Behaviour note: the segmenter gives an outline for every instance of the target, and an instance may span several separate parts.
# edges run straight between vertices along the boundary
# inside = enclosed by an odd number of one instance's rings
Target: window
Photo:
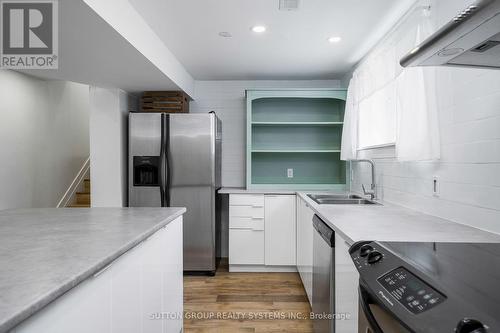
[[[358,149],[363,149],[380,146],[391,145],[395,144],[396,140],[396,127],[397,123],[396,104],[396,96],[395,83],[391,82],[386,88],[377,91],[370,96],[362,100],[359,105],[358,141]]]

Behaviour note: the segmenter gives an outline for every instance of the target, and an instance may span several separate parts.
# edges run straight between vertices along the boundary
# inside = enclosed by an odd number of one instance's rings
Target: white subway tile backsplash
[[[470,69],[471,73],[480,72],[484,74],[480,75],[471,74],[468,78],[465,74],[461,79],[456,77],[457,74],[452,74],[453,84],[449,87],[446,88],[452,88],[455,105],[460,104],[456,102],[462,102],[473,97],[487,96],[496,93],[500,90],[500,82],[497,75],[493,74],[493,75],[486,70]],[[465,69],[457,68],[458,73]]]
[[[439,162],[423,162],[401,163],[394,160],[376,160],[378,193],[379,197],[387,201],[392,202],[427,213],[494,232],[500,233],[500,163],[452,163],[444,159]],[[353,166],[355,178],[352,184],[353,190],[361,192],[361,183],[369,184],[371,175],[367,166],[359,164]],[[433,196],[432,189],[432,176],[439,176],[440,186],[440,197]]]
[[[454,124],[450,126],[442,127],[441,133],[442,143],[444,144],[459,143],[469,143],[477,141],[500,140],[500,110],[497,111],[498,116],[485,119],[476,120]],[[498,103],[500,106],[500,98]]]
[[[462,203],[469,205],[497,210],[500,210],[499,204],[500,200],[500,187],[482,186],[467,184],[445,182],[441,184],[441,198],[451,201]]]
[[[464,93],[460,96],[460,100],[453,107],[453,118],[454,122],[464,122],[498,116],[500,109],[500,87],[499,90],[491,93],[474,92]]]
[[[485,163],[500,163],[500,140],[490,140],[488,141],[480,141],[462,144],[450,144],[442,146],[442,159],[448,162],[461,163],[472,163],[476,164]]]
[[[482,186],[500,186],[500,164],[454,164],[442,163],[438,174],[441,178],[442,181],[461,183],[466,184],[474,184]]]
[[[403,206],[443,218],[489,231],[498,232],[499,211],[455,202],[432,197],[427,197],[401,191],[397,191],[384,188],[384,198],[388,201],[397,203]]]

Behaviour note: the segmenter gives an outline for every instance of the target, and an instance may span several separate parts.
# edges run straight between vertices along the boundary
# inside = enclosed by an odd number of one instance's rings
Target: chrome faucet
[[[371,183],[370,190],[366,190],[365,186],[366,185],[362,184],[362,187],[364,195],[369,195],[372,200],[376,200],[376,193],[375,172],[375,164],[373,160],[367,159],[358,159],[354,160],[348,160],[351,162],[365,162],[370,164],[371,166],[371,176],[372,178]]]

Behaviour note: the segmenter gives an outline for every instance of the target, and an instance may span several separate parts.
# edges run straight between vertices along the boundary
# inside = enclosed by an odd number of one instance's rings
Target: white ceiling
[[[351,69],[384,34],[410,6],[416,0],[301,0],[299,11],[278,11],[279,0],[130,0],[131,3],[195,79],[200,80],[244,79],[324,79],[339,78]],[[256,24],[267,25],[268,31],[258,36],[249,29]],[[337,44],[331,44],[326,41],[331,36],[342,36],[342,41]],[[223,38],[217,35],[223,30],[232,33],[233,38]]]

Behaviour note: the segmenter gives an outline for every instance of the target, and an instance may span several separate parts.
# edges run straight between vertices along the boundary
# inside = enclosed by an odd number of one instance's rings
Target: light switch
[[[293,168],[289,168],[288,170],[287,168],[287,177],[289,178],[293,178],[294,176],[294,172]]]

